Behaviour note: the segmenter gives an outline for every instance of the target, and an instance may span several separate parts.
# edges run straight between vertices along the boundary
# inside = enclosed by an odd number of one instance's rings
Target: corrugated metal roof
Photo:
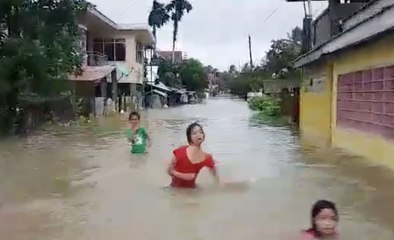
[[[69,80],[74,81],[94,81],[99,80],[105,77],[113,71],[115,70],[115,66],[87,66],[82,68],[82,74],[77,76],[75,75],[71,75],[69,76]]]
[[[167,94],[156,89],[154,89],[153,92],[164,97],[167,97]]]
[[[165,83],[160,82],[157,84],[147,83],[148,85],[156,87],[160,89],[168,92],[172,90],[164,84]]]

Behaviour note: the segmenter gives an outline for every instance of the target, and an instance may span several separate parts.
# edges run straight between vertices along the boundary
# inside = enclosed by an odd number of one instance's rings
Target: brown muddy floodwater
[[[245,102],[227,99],[210,99],[206,104],[143,112],[143,121],[152,137],[153,143],[150,153],[144,156],[132,156],[123,134],[128,125],[125,115],[120,119],[103,119],[85,126],[48,128],[24,139],[10,139],[0,143],[0,239],[5,240],[153,240],[263,240],[276,240],[295,239],[299,230],[308,226],[310,206],[316,199],[325,198],[335,201],[339,207],[341,240],[394,240],[394,174],[388,170],[339,152],[301,146],[297,132],[287,127],[276,127],[265,124],[249,111]],[[170,182],[165,170],[166,160],[170,159],[172,149],[185,143],[185,127],[195,120],[201,121],[205,127],[207,136],[206,149],[212,152],[219,164],[221,179],[234,184],[221,188],[214,186],[208,173],[203,171],[199,179],[200,188],[196,190],[173,190],[163,188]]]

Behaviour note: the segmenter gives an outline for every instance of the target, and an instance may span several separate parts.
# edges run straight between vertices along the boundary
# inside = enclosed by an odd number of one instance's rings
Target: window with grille
[[[126,45],[125,47],[126,42],[125,39],[105,39],[95,38],[93,42],[93,51],[96,52],[106,55],[108,59],[108,61],[125,61],[126,59]]]

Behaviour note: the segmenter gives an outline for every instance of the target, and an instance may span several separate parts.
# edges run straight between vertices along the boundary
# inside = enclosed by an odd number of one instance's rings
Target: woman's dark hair
[[[202,131],[204,135],[205,135],[205,134],[202,127],[199,123],[195,122],[191,124],[187,127],[186,132],[187,140],[190,145],[192,143],[192,139],[191,138],[192,132],[195,127],[197,127],[201,128]]]
[[[311,232],[312,232],[317,236],[315,237],[319,237],[320,235],[319,231],[317,229],[316,222],[315,224],[315,219],[320,212],[325,209],[331,209],[335,214],[337,218],[337,222],[339,220],[338,213],[335,203],[332,202],[327,200],[319,200],[312,206],[311,213],[311,228],[306,231]]]
[[[139,119],[137,120],[140,120],[140,114],[138,112],[134,111],[130,113],[129,116],[129,122],[131,120],[133,116],[135,116]]]

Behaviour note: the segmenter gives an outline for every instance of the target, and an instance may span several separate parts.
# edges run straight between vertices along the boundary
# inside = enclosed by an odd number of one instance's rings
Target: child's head
[[[311,214],[312,230],[319,236],[323,237],[335,235],[336,231],[337,224],[339,220],[338,213],[337,209],[334,203],[326,200],[319,200],[312,206]]]
[[[189,125],[186,130],[186,134],[188,142],[191,145],[200,145],[205,139],[205,134],[203,129],[201,125],[195,122]]]
[[[134,111],[130,113],[129,116],[129,122],[133,125],[138,124],[140,120],[140,114],[138,112]]]

